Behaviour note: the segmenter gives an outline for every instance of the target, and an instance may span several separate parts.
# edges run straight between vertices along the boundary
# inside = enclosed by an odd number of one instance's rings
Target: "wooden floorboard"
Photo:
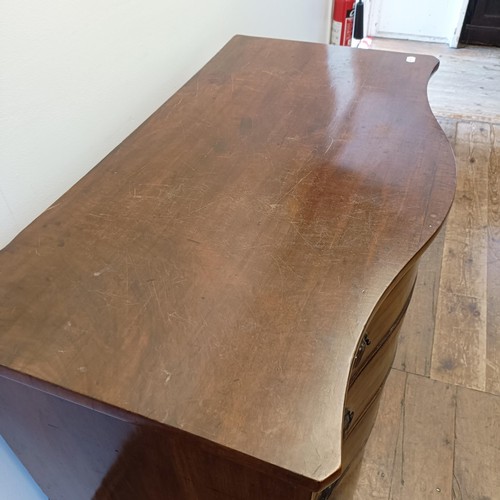
[[[492,150],[489,167],[488,212],[488,218],[487,225],[488,229],[487,282],[487,332],[486,351],[487,355],[486,370],[486,391],[500,395],[500,125],[492,125]]]
[[[393,472],[399,435],[399,428],[401,424],[402,403],[406,386],[407,374],[397,370],[392,370],[387,380],[381,400],[379,413],[373,431],[367,444],[361,464],[341,485],[340,489],[336,491],[335,500],[343,500],[384,499],[389,498],[393,476]]]
[[[440,277],[445,231],[444,227],[420,259],[418,274],[412,300],[408,308],[400,333],[396,355],[393,363],[393,367],[407,372],[426,376],[430,375],[434,333],[435,328],[436,308]]]
[[[412,500],[441,499],[452,500],[500,500],[500,450],[499,437],[500,397],[490,394],[442,382],[392,369],[383,393],[380,410],[361,462],[350,474],[334,496],[333,500],[367,500],[371,499]]]
[[[430,375],[431,362],[435,325],[437,299],[439,287],[445,232],[444,226],[421,258],[413,298],[410,304],[400,332],[398,347],[393,367],[411,373],[428,376]],[[454,147],[456,138],[457,124],[456,120],[443,117],[438,117],[439,122],[450,142]]]
[[[361,464],[356,472],[354,480],[346,482],[334,498],[336,500],[390,499],[394,500],[451,498],[452,492],[456,388],[455,386],[393,369],[384,388],[380,409],[372,434],[368,442]]]
[[[493,500],[500,499],[500,447],[499,442],[500,418],[500,397],[489,394],[458,387],[456,402],[455,448],[453,498],[459,500]]]
[[[401,420],[390,494],[389,498],[396,500],[405,500],[411,498],[433,499],[450,497],[453,472],[454,423],[455,401],[455,386],[408,373],[401,415]]]
[[[457,163],[457,190],[454,202],[447,221],[437,306],[432,358],[430,376],[435,379],[481,390],[486,390],[487,306],[486,288],[487,278],[487,258],[488,178],[489,161],[491,154],[490,125],[471,122],[458,122],[455,149]]]
[[[500,48],[490,47],[469,47],[453,49],[444,44],[416,42],[375,38],[371,48],[418,54],[426,54],[433,55],[439,59],[440,63],[439,69],[431,79],[428,90],[429,100],[434,114],[438,116],[448,116],[452,118],[500,123],[500,101],[499,97],[500,89]]]

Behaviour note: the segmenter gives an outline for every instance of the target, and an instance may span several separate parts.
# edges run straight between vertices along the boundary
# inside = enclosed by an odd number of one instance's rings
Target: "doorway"
[[[460,42],[466,44],[500,46],[500,0],[470,0],[468,6],[460,38]]]

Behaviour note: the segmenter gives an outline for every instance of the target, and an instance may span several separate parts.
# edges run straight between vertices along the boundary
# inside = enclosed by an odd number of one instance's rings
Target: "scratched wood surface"
[[[420,272],[412,302],[402,327],[397,357],[383,397],[376,423],[356,477],[344,489],[339,499],[349,498],[412,499],[428,498],[493,500],[500,497],[499,472],[500,438],[498,434],[500,365],[499,350],[500,341],[499,218],[499,189],[500,125],[481,122],[464,122],[439,118],[453,145],[457,160],[457,194],[444,230],[421,259]],[[415,385],[412,394],[397,384],[405,375]],[[404,421],[406,441],[397,436],[394,430],[401,429]],[[435,311],[435,322],[431,317]]]
[[[453,498],[457,500],[480,500],[500,498],[500,446],[499,433],[500,397],[486,393],[458,387],[456,405],[454,480],[453,487]]]
[[[334,496],[334,500],[359,500],[369,498],[389,498],[395,461],[396,449],[398,440],[402,409],[401,402],[404,398],[407,374],[397,370],[392,370],[387,380],[380,403],[379,414],[383,414],[383,418],[378,417],[364,452],[362,462],[356,467],[349,471],[348,475],[336,491]]]
[[[428,90],[430,104],[436,116],[496,123],[500,123],[500,104],[498,82],[500,78],[500,48],[469,46],[453,49],[445,44],[417,42],[376,38],[372,46],[377,49],[432,55],[438,58],[441,63],[439,71],[431,81]]]
[[[421,258],[419,265],[417,280],[415,286],[414,295],[417,299],[410,302],[400,333],[399,342],[393,367],[413,373],[429,376],[430,371],[435,324],[436,302],[439,286],[439,282],[444,241],[444,229],[438,235]]]
[[[488,234],[487,275],[487,328],[486,351],[487,355],[486,378],[486,391],[496,394],[500,394],[500,276],[500,124],[492,124],[490,129],[492,142],[492,146],[488,169],[488,218],[487,222]]]
[[[500,452],[498,433],[498,416],[500,412],[500,397],[490,394],[434,380],[393,369],[385,387],[380,410],[371,436],[366,447],[362,461],[352,478],[339,489],[335,500],[356,500],[379,499],[404,500],[440,498],[462,500],[493,500],[500,497],[500,485],[498,467]]]
[[[500,77],[500,49],[473,47],[453,50],[441,45],[389,40],[375,40],[373,47],[434,55],[441,60],[440,70],[431,81],[429,87],[429,100],[457,155],[458,177],[457,197],[445,230],[440,236],[443,241],[435,240],[421,261],[419,278],[406,320],[401,331],[400,348],[393,367],[439,380],[433,382],[442,393],[440,386],[455,387],[453,454],[439,465],[438,470],[453,470],[453,480],[439,486],[421,473],[420,480],[432,492],[432,486],[441,488],[436,498],[464,500],[492,500],[500,498],[499,469],[500,439],[498,435],[500,363],[500,194],[500,88],[496,83]],[[405,497],[394,487],[406,467],[425,467],[438,443],[428,443],[426,434],[433,425],[441,428],[442,403],[437,402],[434,408],[427,409],[429,424],[417,438],[425,445],[410,465],[405,457],[405,466],[395,460],[395,416],[405,412],[407,403],[404,391],[395,381],[401,382],[406,373],[393,370],[383,395],[383,401],[361,465],[353,482],[344,488],[348,495],[341,498],[406,500],[435,497],[408,492]],[[434,321],[428,317],[429,312],[439,310],[439,317]],[[425,332],[423,338],[411,339],[411,333]],[[424,317],[419,319],[412,311],[421,311]],[[428,408],[426,401],[421,400],[422,409]]]
[[[420,259],[414,295],[417,299],[411,301],[400,333],[399,342],[393,366],[398,369],[412,373],[429,376],[430,372],[435,328],[437,298],[439,289],[445,232],[444,227]],[[437,119],[451,144],[455,144],[457,127],[456,120],[440,117]]]
[[[426,86],[438,60],[420,55],[411,65],[403,54],[345,49],[305,43],[237,37],[120,146],[0,253],[0,363],[9,372],[44,381],[44,391],[56,386],[60,394],[76,394],[88,406],[93,401],[134,414],[180,433],[202,438],[233,454],[234,460],[254,460],[254,467],[269,467],[272,473],[315,489],[334,479],[340,472],[343,407],[350,366],[365,322],[395,278],[434,236],[447,215],[454,192],[455,168],[450,146],[427,105]]]
[[[416,498],[429,499],[450,497],[451,492],[451,484],[453,476],[453,445],[454,401],[455,387],[449,384],[443,384],[428,378],[408,374],[403,399],[398,439],[395,451],[395,459],[391,486],[390,497],[399,499]],[[422,477],[427,478],[423,482]]]
[[[394,500],[451,498],[453,474],[455,399],[456,386],[393,369],[388,379],[382,398],[380,411],[371,436],[365,449],[362,462],[351,478],[342,484],[334,500],[345,500],[390,499]],[[433,415],[438,415],[435,419],[429,422]]]
[[[422,257],[415,292],[402,328],[397,355],[383,397],[376,423],[355,478],[343,488],[338,499],[419,499],[427,498],[489,500],[500,498],[500,439],[499,435],[500,371],[500,124],[488,121],[495,120],[500,98],[500,88],[490,89],[487,97],[483,99],[483,91],[476,92],[473,82],[491,74],[494,54],[498,58],[500,51],[487,49],[470,48],[465,51],[466,65],[460,65],[461,50],[453,51],[453,61],[447,61],[447,51],[435,45],[390,41],[389,46],[439,55],[443,67],[453,73],[453,78],[438,72],[429,92],[432,109],[449,111],[449,115],[437,117],[454,149],[457,159],[457,195],[445,228]],[[396,431],[404,420],[409,425],[405,428],[406,442],[414,445],[411,462]],[[407,401],[406,382],[413,374],[425,376],[412,379],[425,390],[413,392],[413,402]],[[415,481],[415,474],[426,469],[431,460],[437,473],[419,474],[419,482],[414,491],[405,487]],[[448,434],[451,429],[451,443],[443,442],[436,433]],[[463,69],[469,65],[473,68],[471,79]],[[475,117],[485,121],[472,121],[453,117]],[[441,457],[440,464],[433,462],[434,453]],[[460,99],[454,98],[460,87]],[[453,84],[460,75],[460,85]],[[435,399],[435,394],[442,395],[442,400]],[[428,397],[434,402],[433,407],[429,406]],[[469,99],[471,106],[462,106]],[[436,441],[428,440],[429,433]],[[443,90],[447,79],[448,90]],[[435,321],[431,316],[437,311]]]
[[[457,160],[457,192],[447,223],[437,310],[431,371],[431,376],[438,380],[457,383],[481,390],[486,389],[486,366],[487,362],[486,339],[487,301],[486,297],[487,267],[488,169],[491,150],[490,135],[490,125],[471,122],[458,122],[455,149]]]

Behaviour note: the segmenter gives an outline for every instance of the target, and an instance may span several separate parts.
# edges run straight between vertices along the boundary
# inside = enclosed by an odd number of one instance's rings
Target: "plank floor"
[[[454,50],[441,45],[376,39],[373,48],[438,55],[442,65],[428,89],[431,106],[454,149],[457,161],[457,194],[446,225],[422,258],[414,296],[401,331],[398,351],[384,391],[377,420],[360,464],[349,472],[349,476],[335,496],[335,500],[389,499],[394,500],[500,500],[500,49],[474,48]],[[488,79],[494,74],[494,86]]]
[[[386,50],[416,54],[426,54],[436,56],[440,61],[440,67],[430,81],[428,89],[429,100],[435,115],[463,119],[500,123],[500,48],[494,47],[476,47],[472,46],[456,49],[452,49],[443,44],[406,41],[377,38],[373,40],[372,48],[380,50]]]

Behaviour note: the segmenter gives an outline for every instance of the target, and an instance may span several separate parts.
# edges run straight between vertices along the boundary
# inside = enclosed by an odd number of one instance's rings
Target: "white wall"
[[[43,493],[17,458],[6,444],[4,440],[0,436],[0,498],[3,500],[46,500],[47,498]]]
[[[371,36],[448,43],[453,45],[458,24],[462,24],[467,0],[368,0],[370,11],[370,18],[368,24],[368,34]]]
[[[0,9],[0,249],[22,229],[54,201],[120,142],[192,75],[236,33],[327,42],[330,0],[44,0],[1,0]]]
[[[141,123],[205,63],[236,33],[323,42],[328,40],[331,0],[44,0],[0,0],[0,248],[4,247],[11,239],[97,163]],[[0,499],[5,500],[27,500],[44,498],[30,483],[2,440],[0,440],[0,471],[15,471],[0,475]]]

